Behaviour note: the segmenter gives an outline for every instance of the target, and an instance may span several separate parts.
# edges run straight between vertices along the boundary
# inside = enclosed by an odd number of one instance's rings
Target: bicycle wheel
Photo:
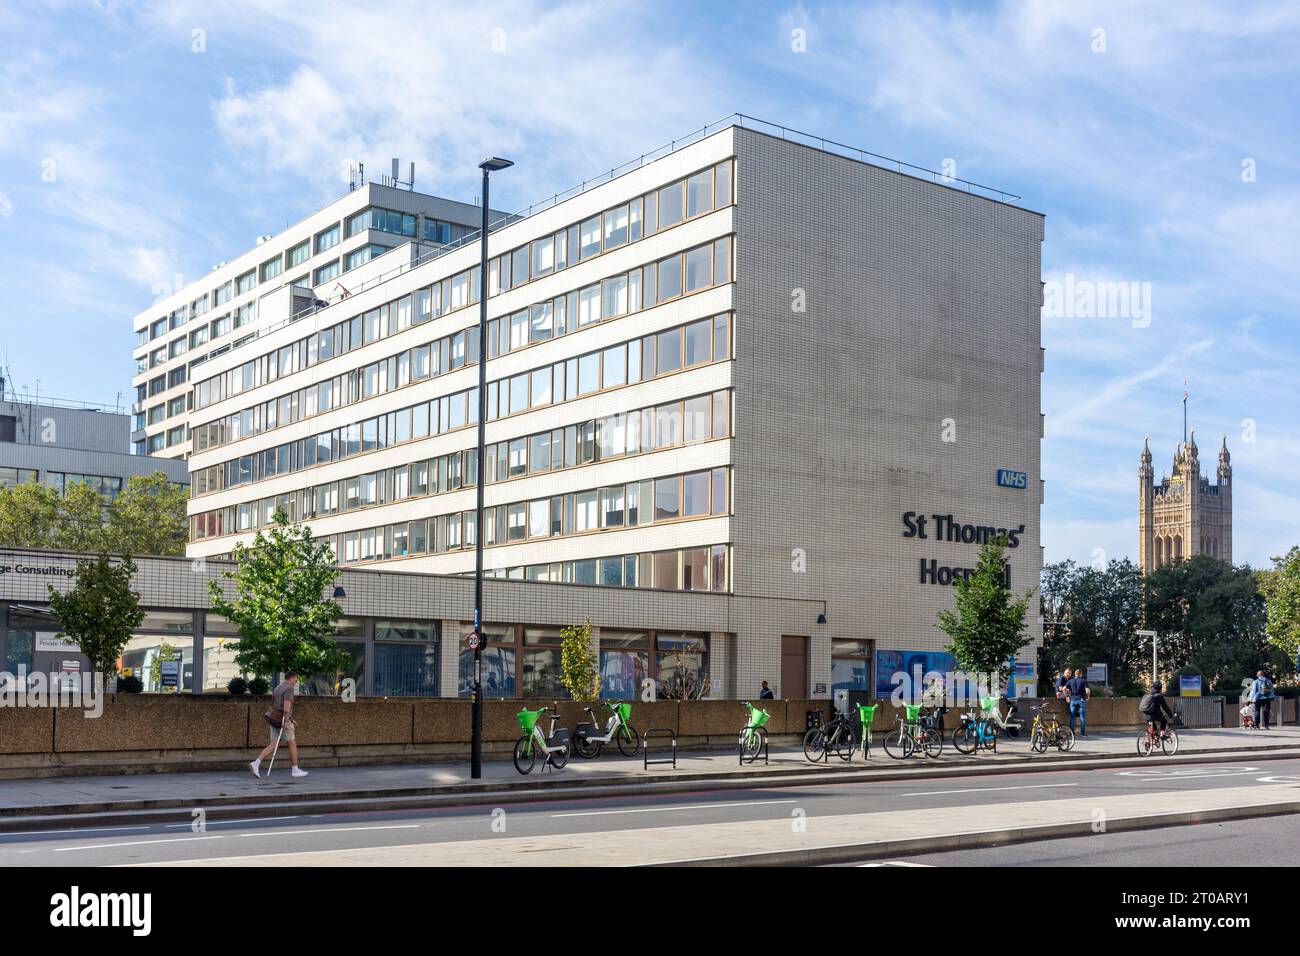
[[[837,753],[841,760],[847,762],[851,760],[856,747],[852,730],[845,724],[840,726],[834,743]]]
[[[920,746],[928,758],[937,758],[942,754],[943,746],[942,736],[935,729],[927,729],[923,734],[920,742]]]
[[[518,772],[525,775],[530,773],[534,767],[536,759],[536,750],[529,736],[524,736],[519,739],[514,748],[513,759],[514,765]]]
[[[619,749],[622,754],[629,757],[636,756],[639,752],[641,743],[639,733],[632,725],[626,724],[624,728],[620,728],[616,735]]]
[[[1067,727],[1059,727],[1056,737],[1056,745],[1059,751],[1066,752],[1070,750],[1074,747],[1076,738],[1074,732]]]
[[[1179,741],[1176,733],[1171,727],[1167,731],[1167,736],[1161,740],[1161,745],[1164,755],[1171,756],[1177,753],[1179,745]]]
[[[567,765],[569,758],[569,748],[567,745],[562,749],[547,755],[549,762],[555,770],[561,770]]]
[[[753,762],[762,750],[766,737],[766,731],[762,728],[747,727],[740,732],[739,741],[742,762]]]
[[[1137,739],[1136,746],[1138,755],[1144,757],[1151,755],[1153,748],[1153,741],[1149,732],[1143,729],[1140,733]]]
[[[806,733],[803,742],[803,747],[806,758],[811,762],[815,763],[822,759],[825,748],[825,739],[823,731],[819,728],[811,728]]]
[[[1031,751],[1038,753],[1045,753],[1048,745],[1047,734],[1040,728],[1033,731],[1030,742]]]
[[[575,737],[573,741],[573,752],[578,756],[585,759],[593,758],[599,755],[603,748],[603,744],[599,742],[593,742],[584,736],[582,737]]]
[[[964,755],[970,755],[974,754],[979,745],[978,732],[971,727],[964,725],[953,732],[953,746],[960,753]]]
[[[891,758],[902,760],[911,756],[915,748],[915,743],[911,735],[896,730],[889,733],[884,739],[884,749]]]

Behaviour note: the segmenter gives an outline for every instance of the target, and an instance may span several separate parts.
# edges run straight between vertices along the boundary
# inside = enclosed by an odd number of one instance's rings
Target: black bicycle
[[[803,743],[805,756],[813,763],[827,758],[832,751],[844,761],[850,761],[856,747],[853,731],[847,715],[838,712],[824,725],[810,729],[806,732]]]

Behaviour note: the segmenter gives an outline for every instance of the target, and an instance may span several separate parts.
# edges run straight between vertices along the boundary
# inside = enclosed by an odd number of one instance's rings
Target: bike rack
[[[768,739],[765,735],[760,749],[751,762],[756,763],[760,754],[762,755],[765,765],[769,765],[769,746]],[[741,767],[745,765],[743,745],[738,743],[738,762]]]
[[[649,764],[664,764],[671,763],[674,770],[677,769],[677,745],[676,732],[666,728],[650,728],[642,735],[643,747],[643,770],[648,768]],[[667,757],[650,758],[650,742],[655,736],[670,738],[671,756]]]

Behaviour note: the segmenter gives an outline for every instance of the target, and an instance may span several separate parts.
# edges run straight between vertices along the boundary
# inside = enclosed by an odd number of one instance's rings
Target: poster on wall
[[[1202,678],[1198,675],[1182,675],[1180,678],[1180,696],[1185,697],[1198,697],[1202,696]]]
[[[58,631],[35,631],[34,650],[39,652],[74,653],[80,653],[79,645],[71,638],[60,636]]]
[[[897,675],[906,675],[904,689],[907,697],[919,696],[925,687],[925,675],[933,673],[946,674],[956,670],[955,659],[952,653],[933,651],[891,650],[876,650],[876,697],[883,699],[891,697],[900,679]],[[921,682],[920,686],[912,687],[917,681]]]
[[[1035,695],[1037,686],[1037,672],[1036,663],[1032,661],[1023,662],[1017,661],[1014,667],[1013,676],[1014,697],[1029,697]]]

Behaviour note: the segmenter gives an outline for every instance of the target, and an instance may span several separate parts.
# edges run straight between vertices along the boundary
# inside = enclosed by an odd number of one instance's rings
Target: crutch
[[[288,719],[287,714],[282,720],[280,728],[273,754],[266,772],[266,777],[268,778],[274,763],[274,760],[278,752],[278,747],[283,734],[284,722]]]

